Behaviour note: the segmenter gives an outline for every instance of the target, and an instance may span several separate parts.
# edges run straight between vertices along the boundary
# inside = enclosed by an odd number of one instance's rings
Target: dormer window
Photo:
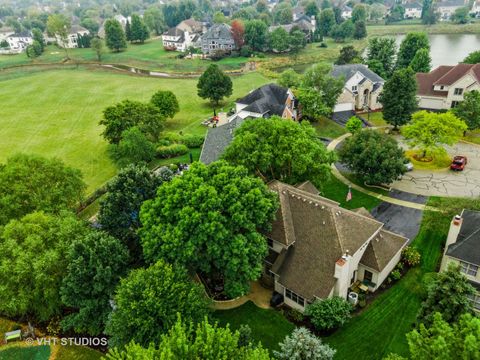
[[[442,86],[444,85],[440,86],[440,90],[444,90],[444,86]]]

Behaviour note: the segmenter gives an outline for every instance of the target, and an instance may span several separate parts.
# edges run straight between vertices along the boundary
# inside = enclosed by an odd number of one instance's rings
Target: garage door
[[[338,112],[354,110],[354,105],[351,103],[339,103],[335,105],[333,112]]]

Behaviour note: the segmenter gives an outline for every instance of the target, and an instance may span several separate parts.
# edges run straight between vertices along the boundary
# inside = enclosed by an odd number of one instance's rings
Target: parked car
[[[450,166],[450,169],[454,171],[463,171],[467,163],[467,157],[465,156],[455,156]]]
[[[412,163],[410,162],[409,162],[405,164],[405,168],[407,172],[412,171],[413,171],[414,167]]]

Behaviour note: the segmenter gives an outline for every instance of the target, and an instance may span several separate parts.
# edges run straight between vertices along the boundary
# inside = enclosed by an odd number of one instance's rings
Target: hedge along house
[[[319,196],[318,190],[308,181],[295,187],[274,180],[269,185],[270,189],[279,194],[280,206],[270,233],[265,234],[268,240],[269,249],[262,281],[284,296],[285,304],[300,311],[304,311],[306,305],[317,299],[324,299],[335,295],[346,299],[351,286],[359,280],[373,292],[377,290],[400,260],[402,250],[408,244],[408,239],[388,231],[364,209],[352,211],[341,208],[338,203]]]

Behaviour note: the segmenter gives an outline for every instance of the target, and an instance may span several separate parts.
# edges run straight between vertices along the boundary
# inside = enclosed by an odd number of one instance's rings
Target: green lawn
[[[98,124],[104,108],[124,99],[140,100],[145,101],[157,90],[172,90],[176,95],[180,104],[180,111],[175,118],[167,123],[167,130],[189,133],[202,134],[206,132],[206,128],[199,123],[212,113],[208,103],[197,96],[196,79],[169,79],[141,77],[112,73],[105,71],[90,71],[75,68],[71,69],[43,71],[4,80],[0,73],[0,136],[3,140],[0,144],[0,163],[16,152],[28,152],[61,158],[69,165],[82,170],[90,192],[105,182],[115,174],[117,169],[107,155],[106,151],[107,145],[100,135],[102,129]],[[231,107],[235,99],[268,82],[266,78],[257,73],[251,73],[232,78],[234,93],[223,106],[225,110]]]
[[[60,346],[59,350],[55,359],[56,360],[99,360],[103,358],[104,354],[98,351],[96,351],[87,347],[77,346]]]
[[[388,125],[386,121],[384,120],[382,112],[373,112],[369,114],[371,115],[365,114],[360,115],[365,119],[369,121],[373,126],[384,126]]]
[[[428,26],[420,24],[413,24],[409,22],[404,23],[387,25],[371,25],[367,27],[368,36],[374,36],[395,35],[418,31],[426,32],[432,34],[441,34],[464,33],[478,34],[480,31],[480,22],[476,22],[471,24],[459,25],[447,22],[440,22],[434,25]]]
[[[20,347],[10,347],[4,350],[0,351],[0,360],[48,360],[50,356],[50,346],[44,346]]]
[[[236,330],[243,324],[249,325],[252,331],[252,337],[255,342],[261,341],[264,347],[274,351],[279,349],[278,344],[288,335],[292,332],[295,326],[287,320],[283,316],[280,312],[270,309],[262,309],[256,306],[253,302],[250,301],[245,304],[235,309],[229,310],[216,311],[213,316],[221,326],[225,326],[229,323],[231,329]]]
[[[316,129],[317,134],[321,137],[329,138],[334,139],[346,133],[345,128],[340,125],[336,123],[332,120],[327,118],[322,118],[315,122],[312,122],[312,126]]]

